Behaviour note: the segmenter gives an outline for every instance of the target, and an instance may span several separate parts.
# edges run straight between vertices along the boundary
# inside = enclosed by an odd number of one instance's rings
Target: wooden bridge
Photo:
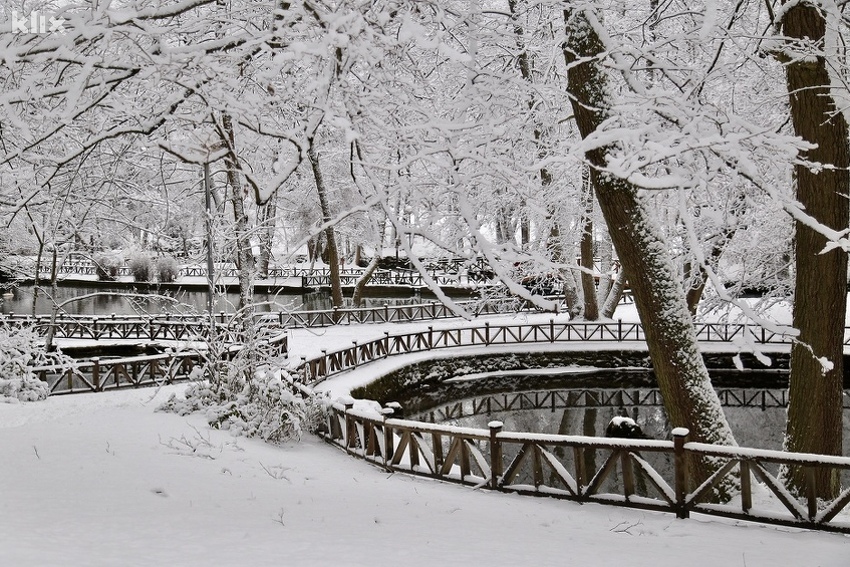
[[[426,330],[395,335],[386,332],[384,337],[360,344],[356,342],[351,347],[328,353],[324,351],[321,356],[302,362],[298,369],[302,381],[306,384],[314,385],[332,376],[379,359],[418,352],[474,346],[541,344],[551,344],[636,341],[645,343],[645,333],[641,323],[627,323],[622,321],[593,323],[581,322],[556,323],[551,321],[541,324],[490,325],[453,329],[436,330],[429,326]],[[741,324],[713,323],[697,323],[695,327],[698,340],[705,343],[727,343],[738,340],[753,344],[790,344],[794,337],[762,328]],[[850,345],[850,329],[845,328],[844,345]]]

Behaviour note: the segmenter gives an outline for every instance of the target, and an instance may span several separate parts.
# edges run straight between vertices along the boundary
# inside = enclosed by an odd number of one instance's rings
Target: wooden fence
[[[845,489],[837,498],[823,502],[814,497],[811,483],[804,487],[804,497],[794,497],[777,472],[781,466],[803,467],[808,473],[823,467],[836,471],[846,482],[850,468],[850,458],[791,453],[686,442],[687,429],[674,429],[672,441],[621,439],[505,432],[500,422],[491,422],[489,430],[444,426],[391,418],[392,408],[385,409],[382,416],[358,412],[350,405],[333,404],[329,409],[327,422],[320,434],[349,453],[391,471],[398,471],[500,491],[549,496],[576,501],[671,512],[682,518],[698,513],[812,529],[850,533],[850,489]],[[720,466],[716,474],[699,486],[689,475],[688,460],[712,456]],[[714,488],[731,477],[740,483],[740,497],[728,504],[714,504],[707,501]],[[754,490],[753,479],[761,483],[764,489]],[[809,483],[814,482],[814,474],[806,474]]]
[[[54,336],[67,338],[104,339],[122,338],[190,340],[204,336],[210,321],[208,314],[167,314],[140,316],[121,316],[114,314],[108,316],[60,315],[54,323]],[[301,311],[257,312],[254,316],[262,326],[275,328],[318,327],[351,324],[380,323],[394,323],[457,318],[457,314],[443,303],[431,302],[422,304],[391,306],[387,304],[378,307]],[[457,305],[469,311],[475,317],[482,315],[527,312],[540,312],[539,308],[526,301],[509,299],[505,300],[475,301],[458,301]],[[0,315],[0,321],[16,326],[28,326],[42,333],[46,333],[51,324],[49,315],[31,316],[13,314]],[[234,318],[233,314],[221,312],[214,315],[216,325],[224,329]]]
[[[269,268],[267,275],[257,276],[265,279],[302,278],[302,287],[309,288],[330,287],[330,271],[326,268],[314,268],[294,266]],[[380,269],[373,272],[369,285],[388,285],[412,287],[426,287],[425,279],[418,271],[398,269],[390,270]],[[439,286],[472,287],[487,284],[489,280],[480,276],[478,270],[471,273],[465,271],[447,272],[434,270],[428,272],[428,276]],[[87,262],[70,262],[57,267],[57,274],[62,275],[78,275],[93,276],[98,275],[97,265]],[[354,286],[362,276],[365,270],[361,268],[344,268],[339,271],[342,286]],[[205,266],[184,266],[179,269],[179,277],[207,277],[207,270]],[[222,266],[215,269],[214,273],[215,277],[239,278],[239,270],[232,266]],[[132,269],[126,265],[115,268],[115,277],[127,277],[132,275]],[[39,274],[49,275],[53,267],[48,264],[41,264]]]
[[[191,379],[202,379],[205,375],[208,356],[205,350],[190,351],[120,358],[95,358],[77,361],[71,366],[55,366],[34,367],[33,371],[37,377],[48,384],[50,395],[79,393],[84,392],[100,392],[106,390],[131,387],[158,386]],[[281,355],[285,355],[287,351],[287,336],[283,334],[267,340],[260,340],[261,345]],[[226,360],[232,358],[241,347],[233,346],[223,355]]]
[[[431,327],[424,331],[393,335],[386,332],[384,337],[361,344],[355,343],[349,348],[329,353],[323,350],[321,356],[308,360],[303,360],[299,368],[300,376],[304,383],[313,384],[320,382],[331,376],[381,358],[397,355],[455,347],[583,342],[602,342],[645,341],[645,334],[641,323],[625,323],[621,321],[606,323],[589,323],[575,322],[557,323],[551,321],[541,324],[491,325],[487,322],[482,326],[465,328],[436,330]],[[695,325],[698,340],[704,342],[728,342],[739,339],[759,344],[787,344],[791,342],[791,337],[759,327],[753,327],[743,324],[699,323]],[[850,336],[845,328],[844,345],[850,344]]]
[[[113,315],[108,317],[63,315],[52,322],[49,314],[32,317],[11,314],[7,316],[0,315],[0,322],[18,327],[27,327],[42,335],[46,335],[52,326],[54,338],[72,338],[98,340],[117,339],[137,339],[148,340],[203,341],[209,339],[211,326],[209,318],[202,315],[179,316],[170,314],[159,316],[142,317]],[[214,316],[215,327],[219,337],[230,342],[241,342],[240,333],[230,325],[233,315],[224,313]],[[273,321],[269,321],[263,326],[268,329],[278,328]]]

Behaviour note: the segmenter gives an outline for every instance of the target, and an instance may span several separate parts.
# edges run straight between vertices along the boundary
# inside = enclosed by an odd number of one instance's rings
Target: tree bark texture
[[[594,321],[599,319],[599,310],[596,292],[596,284],[594,276],[593,225],[593,187],[588,176],[587,180],[582,174],[582,204],[584,211],[582,221],[582,231],[580,243],[580,260],[582,269],[581,276],[581,283],[583,292],[584,306],[583,315],[585,320]]]
[[[233,206],[236,235],[236,262],[238,270],[239,290],[240,296],[238,318],[241,327],[248,337],[253,334],[254,273],[254,260],[249,231],[249,221],[245,210],[243,193],[239,177],[239,173],[236,160],[235,140],[232,119],[226,112],[222,117],[222,127],[228,139],[224,142],[230,150],[225,159],[225,166],[229,185],[231,186],[231,201]]]
[[[847,254],[839,249],[822,254],[827,239],[803,223],[797,221],[795,228],[796,277],[792,325],[800,331],[799,341],[792,345],[786,447],[788,451],[842,455],[842,410],[843,342],[847,289]],[[800,156],[810,162],[833,166],[814,170],[801,163],[795,166],[797,198],[809,215],[830,228],[841,230],[848,228],[848,189],[850,185],[850,153],[848,149],[848,125],[842,113],[837,110],[829,90],[830,78],[824,57],[796,59],[786,65],[791,117],[796,135],[818,146]],[[787,10],[783,24],[784,34],[790,38],[823,41],[827,24],[818,8],[805,2]],[[817,497],[833,498],[839,489],[838,472],[823,468],[814,470]],[[803,469],[792,469],[786,472],[793,490],[801,492],[805,478]],[[825,372],[817,357],[828,359],[833,367]]]
[[[611,146],[588,150],[586,157],[591,167],[591,179],[613,243],[630,282],[639,315],[645,331],[647,345],[667,413],[673,426],[689,428],[689,440],[734,446],[735,442],[701,356],[681,281],[672,264],[668,247],[651,218],[637,187],[627,181],[605,173],[606,158]],[[611,112],[607,76],[598,59],[604,52],[604,47],[584,12],[565,11],[566,39],[564,47],[573,112],[582,138],[586,138],[597,130]],[[699,483],[707,479],[719,465],[716,461],[695,459],[690,462],[692,479]],[[734,487],[726,484],[715,493],[716,498],[726,498]]]
[[[327,189],[321,169],[319,159],[314,147],[313,140],[310,140],[307,151],[313,172],[323,218],[323,223],[327,225],[324,231],[325,232],[331,288],[332,302],[334,307],[343,307],[344,303],[341,282],[338,249],[333,226],[329,224],[332,219],[327,193]]]

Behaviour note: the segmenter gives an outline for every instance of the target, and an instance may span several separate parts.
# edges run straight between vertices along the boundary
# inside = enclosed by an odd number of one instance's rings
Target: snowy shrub
[[[110,253],[112,254],[102,254],[94,257],[93,260],[95,264],[97,276],[99,280],[110,281],[117,279],[119,273],[119,269],[123,263],[122,260],[118,254]]]
[[[159,281],[165,283],[172,283],[177,279],[179,272],[179,267],[177,261],[170,255],[158,257],[156,264],[156,269]]]
[[[35,366],[50,365],[70,366],[74,363],[71,358],[58,351],[48,353],[44,347],[44,340],[29,328],[19,328],[0,324],[0,401],[8,403],[22,401],[37,401],[46,399],[49,393],[48,384],[37,377],[33,370]]]
[[[254,344],[241,349],[230,361],[224,360],[208,365],[205,373],[210,379],[193,383],[186,389],[184,399],[173,395],[158,409],[185,415],[197,412],[203,413],[211,426],[217,429],[230,430],[233,434],[249,437],[259,437],[270,443],[280,443],[300,439],[303,433],[315,431],[323,420],[324,410],[320,402],[312,398],[304,398],[293,391],[286,381],[281,379],[275,372],[285,373],[285,370],[273,371],[268,364],[257,366],[255,362],[263,357],[262,349]],[[219,358],[212,354],[211,360]]]
[[[150,256],[144,252],[137,251],[132,254],[129,261],[129,268],[135,282],[147,282],[151,280],[152,268],[152,261]]]

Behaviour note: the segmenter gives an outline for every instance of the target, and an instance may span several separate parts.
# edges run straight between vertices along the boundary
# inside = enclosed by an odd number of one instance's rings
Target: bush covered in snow
[[[37,401],[46,399],[49,393],[48,384],[37,377],[33,370],[35,366],[51,365],[70,366],[74,361],[59,351],[47,352],[44,347],[44,340],[30,329],[13,327],[5,324],[0,326],[0,402]]]
[[[278,373],[285,374],[285,370],[273,370],[269,363],[270,359],[258,344],[249,344],[229,360],[224,360],[213,353],[208,357],[215,362],[208,363],[204,373],[207,379],[193,383],[187,389],[183,398],[173,395],[158,409],[184,415],[196,412],[203,413],[212,427],[248,437],[259,437],[268,442],[277,443],[300,439],[303,433],[315,431],[323,419],[324,409],[320,402],[312,398],[305,398],[295,392]]]
[[[165,255],[158,258],[156,262],[156,269],[159,281],[165,283],[172,283],[177,279],[179,272],[179,266],[175,258],[169,255]]]
[[[112,253],[106,253],[95,256],[93,260],[96,268],[96,272],[99,280],[106,281],[111,281],[116,280],[119,274],[119,270],[123,263],[123,261],[119,254]]]
[[[129,260],[129,268],[135,282],[150,282],[153,271],[153,265],[151,257],[146,253],[141,251],[137,251],[132,253]]]

